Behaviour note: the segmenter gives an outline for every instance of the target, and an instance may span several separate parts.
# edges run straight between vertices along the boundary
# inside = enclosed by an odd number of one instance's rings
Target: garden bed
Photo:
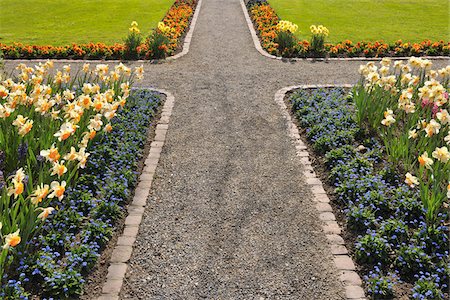
[[[67,112],[63,120],[51,118],[59,114],[55,111],[43,112],[43,98],[30,107],[17,103],[15,107],[11,105],[19,86],[9,79],[0,85],[2,110],[11,109],[10,116],[2,115],[0,122],[2,128],[9,128],[1,135],[1,154],[2,196],[0,206],[2,213],[1,242],[8,247],[2,249],[2,271],[4,275],[1,282],[0,298],[36,299],[50,297],[59,299],[77,297],[85,293],[90,297],[98,292],[106,271],[111,245],[122,225],[125,215],[125,207],[131,198],[138,176],[143,165],[142,159],[147,150],[162,99],[162,95],[145,90],[130,92],[127,80],[134,80],[126,76],[132,72],[121,64],[115,68],[120,80],[114,83],[113,79],[104,77],[106,65],[98,65],[94,72],[84,68],[86,76],[81,75],[69,83],[59,85],[54,80],[43,85],[32,83],[21,74],[22,86],[28,86],[27,91],[33,98],[42,87],[43,95],[51,95],[50,101],[60,101],[51,104]],[[8,126],[20,119],[18,113],[24,114],[33,126],[22,136],[21,131],[25,125],[19,125],[19,137],[15,138],[18,143],[4,143],[8,137],[5,132],[14,135],[17,129]],[[89,129],[88,133],[72,132],[74,127],[69,126],[70,135],[52,135],[56,128],[67,128],[65,124],[76,121],[80,130]],[[70,112],[78,106],[85,106],[81,117]],[[45,67],[40,65],[45,74],[49,71],[51,63],[46,63]],[[55,187],[55,181],[66,188],[61,190]],[[21,69],[26,73],[31,70],[22,64]],[[23,170],[25,176],[18,178],[19,170]],[[51,188],[44,184],[52,181]],[[47,146],[54,150],[46,152]],[[38,73],[34,73],[33,78],[39,77]],[[84,293],[86,278],[88,283]],[[34,108],[40,108],[33,114]],[[19,152],[19,159],[14,153]],[[46,188],[48,192],[40,192]],[[42,216],[41,212],[49,212]]]
[[[416,43],[404,42],[400,40],[394,43],[386,43],[382,40],[373,42],[368,42],[364,41],[354,42],[347,40],[335,44],[327,43],[323,43],[321,47],[316,46],[317,38],[325,40],[328,35],[328,31],[317,30],[317,27],[311,29],[312,33],[315,32],[316,39],[299,41],[294,34],[297,29],[281,28],[276,26],[281,21],[276,12],[266,0],[248,0],[246,5],[249,15],[259,38],[262,48],[271,55],[294,58],[306,58],[310,57],[317,58],[367,58],[390,57],[427,56],[450,56],[450,42],[442,40],[438,41],[425,40],[420,43]],[[279,39],[280,31],[290,39],[286,43],[286,37],[283,39]]]
[[[405,158],[395,159],[392,153],[392,144],[387,144],[381,122],[389,118],[390,114],[382,115],[386,107],[382,107],[380,118],[374,117],[380,125],[372,129],[367,123],[367,118],[357,118],[364,111],[358,99],[364,93],[361,89],[370,90],[363,81],[350,91],[341,89],[298,90],[288,96],[286,101],[297,121],[303,135],[312,150],[316,171],[328,185],[324,188],[329,193],[338,220],[345,229],[343,236],[354,259],[359,264],[358,270],[364,279],[366,291],[375,299],[449,299],[449,259],[448,200],[449,194],[448,161],[441,157],[433,154],[434,165],[433,169],[435,182],[431,182],[419,163],[408,164]],[[428,186],[434,187],[440,198],[432,210],[433,205],[424,193]],[[442,142],[439,147],[446,145],[449,124],[440,120],[444,136],[436,135],[432,138]],[[395,110],[398,126],[405,126],[410,115],[404,117],[401,121],[399,109]],[[411,151],[413,157],[420,156],[424,150],[419,137],[417,141],[418,151]],[[427,117],[427,123],[431,124],[429,112],[425,106],[416,113]],[[448,81],[448,71],[441,70],[444,77],[439,78],[446,88]],[[416,92],[429,78],[424,77],[421,82],[417,81]],[[388,136],[390,141],[402,141],[401,137]],[[386,104],[378,93],[374,100]],[[448,108],[448,101],[441,108],[441,114]],[[372,91],[365,94],[365,101],[369,101]],[[419,101],[416,93],[411,101]],[[402,95],[399,82],[397,94]],[[404,173],[413,174],[419,177],[410,177]],[[397,102],[399,97],[393,96],[392,100]],[[373,109],[373,116],[377,115],[377,111]],[[418,134],[424,135],[424,130]]]
[[[130,30],[129,36],[134,34],[134,38],[138,38],[137,44],[132,45],[132,51],[126,43],[116,43],[113,45],[107,45],[103,43],[73,44],[65,46],[39,45],[26,45],[19,43],[14,43],[10,45],[0,43],[0,51],[5,59],[69,59],[92,60],[112,60],[159,59],[174,55],[182,50],[183,42],[198,3],[198,0],[176,0],[163,19],[148,37],[142,34],[138,28],[136,23],[133,22]]]

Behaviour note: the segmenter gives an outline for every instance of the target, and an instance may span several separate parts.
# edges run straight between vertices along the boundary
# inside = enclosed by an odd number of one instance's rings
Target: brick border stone
[[[244,0],[240,0],[247,24],[249,28],[255,47],[260,54],[266,57],[271,59],[291,61],[379,61],[383,58],[369,58],[363,57],[341,58],[285,58],[269,54],[262,46],[259,38],[255,31],[254,26],[248,13]],[[442,56],[422,56],[421,58],[425,59],[444,60],[449,60],[450,57]],[[394,60],[407,60],[411,57],[388,57]]]
[[[128,215],[125,220],[125,226],[123,232],[119,237],[113,250],[107,276],[102,288],[102,293],[98,300],[111,299],[119,299],[119,294],[122,288],[129,261],[131,257],[133,249],[133,244],[135,243],[142,220],[153,179],[156,169],[164,144],[175,99],[171,93],[165,90],[150,88],[146,90],[158,92],[167,96],[162,111],[165,118],[161,117],[156,126],[154,140],[151,144],[149,153],[145,161],[143,170],[139,178],[132,201],[127,208]]]
[[[359,275],[355,271],[356,267],[352,259],[349,255],[343,239],[341,235],[342,230],[337,222],[331,206],[329,205],[330,200],[325,191],[322,182],[316,175],[309,159],[309,155],[306,144],[301,139],[298,128],[293,121],[287,106],[284,101],[287,93],[297,89],[331,88],[336,87],[351,88],[353,85],[346,84],[344,85],[301,85],[286,87],[277,91],[275,95],[275,101],[280,108],[282,115],[285,120],[287,127],[289,136],[292,140],[297,151],[297,155],[304,168],[303,173],[314,197],[312,201],[316,202],[316,208],[319,213],[319,217],[322,222],[322,228],[324,233],[329,241],[330,251],[333,256],[334,263],[340,274],[340,278],[345,287],[346,295],[346,299],[366,299],[364,291],[362,287],[362,281]]]
[[[14,59],[6,59],[3,61],[13,61],[18,63],[25,62],[23,63],[38,62],[45,62],[50,60],[61,63],[75,63],[80,62],[97,64],[102,63],[118,63],[122,62],[141,63],[154,63],[159,62],[170,61],[175,60],[182,57],[188,53],[190,47],[191,41],[198,17],[203,0],[199,0],[195,9],[194,14],[191,20],[190,24],[189,29],[184,39],[183,47],[181,52],[175,55],[165,58],[167,59],[143,60],[135,60],[131,61],[117,60],[84,60],[80,59],[75,60],[67,59]]]

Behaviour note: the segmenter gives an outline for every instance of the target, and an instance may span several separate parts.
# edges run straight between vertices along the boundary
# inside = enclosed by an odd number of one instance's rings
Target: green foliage
[[[157,30],[155,30],[150,36],[148,39],[148,44],[149,50],[152,56],[152,58],[157,59],[162,59],[166,57],[168,48],[167,46],[170,42],[168,38],[163,34]]]

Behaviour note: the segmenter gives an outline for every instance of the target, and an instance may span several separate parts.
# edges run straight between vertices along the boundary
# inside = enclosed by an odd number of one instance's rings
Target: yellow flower
[[[424,166],[428,169],[431,169],[431,165],[433,164],[433,160],[432,159],[428,157],[428,154],[426,150],[423,154],[418,157],[418,159],[420,166]]]
[[[70,137],[75,131],[75,130],[77,127],[77,126],[69,122],[65,122],[67,123],[62,124],[59,131],[53,135],[56,137],[58,137],[59,142],[60,141],[63,141]]]
[[[446,163],[450,158],[450,154],[447,147],[446,148],[445,146],[440,148],[438,147],[433,151],[432,156],[443,163]]]
[[[46,208],[38,208],[43,210],[42,211],[37,217],[38,218],[42,220],[45,220],[55,209],[52,207],[48,207]]]
[[[49,185],[41,183],[41,185],[36,188],[36,189],[31,196],[31,202],[35,205],[37,205],[48,195],[49,191]]]
[[[90,68],[90,64],[89,63],[85,63],[82,68],[83,72],[88,73]]]
[[[33,120],[27,120],[24,125],[20,127],[18,131],[19,135],[23,137],[24,136],[32,129],[33,125]]]
[[[411,130],[410,129],[408,137],[409,139],[413,139],[417,138],[418,135],[415,129]]]
[[[294,33],[298,30],[298,26],[295,24],[289,21],[285,20],[280,20],[282,21],[279,21],[276,27],[278,31],[282,31],[287,32]]]
[[[54,162],[59,160],[60,156],[60,155],[57,148],[53,144],[50,149],[46,150],[42,150],[40,151],[40,155],[46,158],[47,161]]]
[[[79,152],[79,154],[78,158],[79,162],[78,166],[81,168],[85,168],[85,167],[87,160],[87,159],[90,154],[85,151],[86,150],[85,148],[81,148]]]
[[[394,117],[393,111],[391,109],[387,109],[384,113],[385,120],[384,118],[381,122],[381,124],[386,126],[389,127],[396,122],[395,118]]]
[[[61,176],[67,172],[67,168],[64,164],[65,161],[64,160],[60,162],[57,161],[53,163],[53,166],[51,170],[51,176],[56,175],[57,175],[59,179]]]
[[[51,186],[52,192],[48,197],[49,199],[56,197],[60,200],[62,200],[63,199],[66,185],[66,182],[64,181],[61,182],[61,185],[59,182],[55,181],[53,181],[50,186]]]
[[[103,130],[106,132],[111,132],[112,128],[113,129],[111,124],[109,123],[107,124],[106,124]]]
[[[138,23],[136,21],[132,21],[131,26],[129,29],[130,32],[133,33],[139,34],[140,32],[140,30],[138,28]]]
[[[427,137],[431,137],[435,134],[438,134],[440,130],[441,126],[440,124],[433,119],[426,125],[426,126],[424,129],[425,132]]]
[[[442,125],[449,124],[450,124],[450,116],[447,110],[445,109],[441,109],[436,115],[437,119],[441,122]]]
[[[91,118],[88,126],[87,127],[88,129],[92,131],[93,130],[98,131],[100,130],[103,123],[101,119],[102,115],[100,114],[98,114]]]
[[[415,186],[419,184],[418,178],[414,176],[408,172],[409,173],[406,173],[405,183],[409,185],[412,188],[416,187]]]
[[[78,153],[77,153],[75,148],[72,145],[71,150],[71,151],[64,156],[64,159],[69,161],[73,161],[77,159],[78,155]]]
[[[5,244],[3,245],[3,249],[7,249],[10,247],[14,247],[18,245],[21,241],[21,237],[19,236],[20,230],[19,228],[16,232],[6,235],[5,240]]]

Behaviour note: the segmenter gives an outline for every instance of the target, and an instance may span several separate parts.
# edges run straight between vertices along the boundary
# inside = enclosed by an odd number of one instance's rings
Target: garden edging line
[[[285,58],[278,56],[272,55],[263,49],[261,45],[260,40],[255,30],[253,23],[250,18],[247,8],[244,2],[244,0],[240,0],[241,6],[243,10],[247,24],[249,28],[255,47],[260,54],[268,58],[273,59],[279,60],[298,61],[379,61],[384,58],[371,57],[373,58],[361,57],[339,58]],[[421,58],[425,59],[444,60],[449,60],[450,57],[442,56],[422,56]],[[387,58],[398,60],[409,60],[411,57],[389,57]]]
[[[191,41],[200,10],[203,0],[199,0],[195,9],[195,11],[190,23],[188,32],[186,34],[181,52],[175,55],[168,57],[164,59],[144,60],[129,60],[131,61],[123,60],[100,60],[78,59],[53,59],[49,58],[45,59],[4,59],[4,61],[13,61],[18,63],[25,62],[45,62],[51,60],[61,63],[73,63],[77,62],[94,63],[118,63],[122,62],[141,63],[154,63],[159,62],[170,61],[175,60],[182,57],[188,53],[190,47]]]
[[[364,291],[362,287],[362,281],[358,273],[355,272],[356,268],[352,258],[348,255],[348,251],[344,244],[344,240],[340,235],[342,230],[336,220],[336,218],[329,203],[330,201],[324,189],[321,181],[316,175],[309,159],[309,155],[306,144],[301,140],[298,128],[293,121],[287,106],[284,101],[286,94],[294,90],[299,89],[332,88],[338,87],[345,88],[352,88],[350,84],[342,85],[301,85],[285,87],[277,91],[275,95],[275,101],[280,108],[288,129],[289,135],[295,146],[297,155],[304,167],[304,174],[307,185],[311,188],[316,204],[316,208],[319,213],[319,217],[324,223],[322,227],[330,244],[330,248],[336,268],[340,271],[340,278],[345,287],[346,299],[366,299]]]
[[[138,181],[133,198],[127,209],[128,215],[125,220],[123,233],[119,237],[112,253],[105,283],[103,284],[102,293],[98,300],[114,300],[119,299],[119,294],[122,288],[129,261],[133,250],[133,244],[135,243],[151,187],[156,169],[165,140],[170,118],[174,104],[175,99],[172,93],[162,89],[150,88],[145,89],[166,95],[166,99],[162,111],[161,116],[156,126],[154,139],[151,143],[149,153],[145,160],[143,169]]]

